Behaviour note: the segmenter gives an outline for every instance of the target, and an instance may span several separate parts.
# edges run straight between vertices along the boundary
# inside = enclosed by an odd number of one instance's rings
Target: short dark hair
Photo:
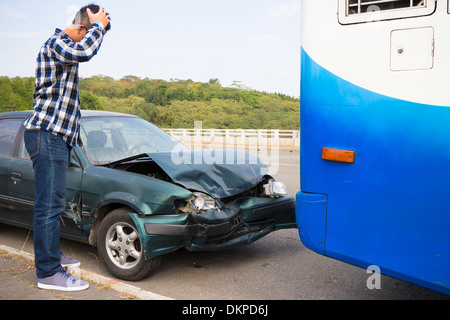
[[[100,6],[95,4],[90,4],[81,8],[77,13],[73,22],[73,24],[80,24],[84,25],[88,30],[91,26],[90,20],[87,11],[88,7],[94,14],[99,12],[100,8]],[[105,30],[108,31],[111,29],[111,23],[107,23],[109,25],[105,26]]]

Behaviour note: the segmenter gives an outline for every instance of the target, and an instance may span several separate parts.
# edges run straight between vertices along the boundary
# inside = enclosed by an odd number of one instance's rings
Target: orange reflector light
[[[346,163],[354,163],[355,161],[355,151],[349,150],[338,149],[330,148],[323,148],[322,151],[322,159],[332,161],[334,161]]]

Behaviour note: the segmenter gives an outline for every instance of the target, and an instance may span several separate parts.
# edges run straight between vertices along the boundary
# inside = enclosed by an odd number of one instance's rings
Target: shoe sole
[[[89,284],[87,284],[82,286],[72,287],[64,287],[52,285],[43,284],[38,282],[37,287],[41,289],[48,290],[54,290],[71,292],[76,291],[80,291],[85,290],[89,288]]]
[[[60,265],[64,268],[73,268],[78,267],[82,264],[79,262],[78,263],[72,264],[62,264]]]

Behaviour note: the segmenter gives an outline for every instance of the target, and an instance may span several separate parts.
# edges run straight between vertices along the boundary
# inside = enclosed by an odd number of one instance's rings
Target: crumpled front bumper
[[[249,198],[237,200],[221,209],[211,209],[201,214],[187,214],[146,216],[130,213],[141,236],[146,258],[150,258],[170,252],[184,247],[191,251],[212,250],[217,250],[241,243],[251,243],[275,230],[297,227],[295,221],[295,200],[289,196],[275,199],[265,198]]]

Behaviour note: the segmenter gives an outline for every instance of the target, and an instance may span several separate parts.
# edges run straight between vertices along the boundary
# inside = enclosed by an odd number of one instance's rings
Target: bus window
[[[435,11],[436,5],[435,1],[427,0],[393,0],[389,1],[383,0],[339,0],[339,22],[343,24],[363,23],[368,22],[415,17],[429,15]]]
[[[426,0],[404,0],[382,1],[352,0],[348,0],[347,5],[347,10],[348,14],[359,14],[367,12],[376,11],[381,11],[397,9],[414,8],[426,7]]]

